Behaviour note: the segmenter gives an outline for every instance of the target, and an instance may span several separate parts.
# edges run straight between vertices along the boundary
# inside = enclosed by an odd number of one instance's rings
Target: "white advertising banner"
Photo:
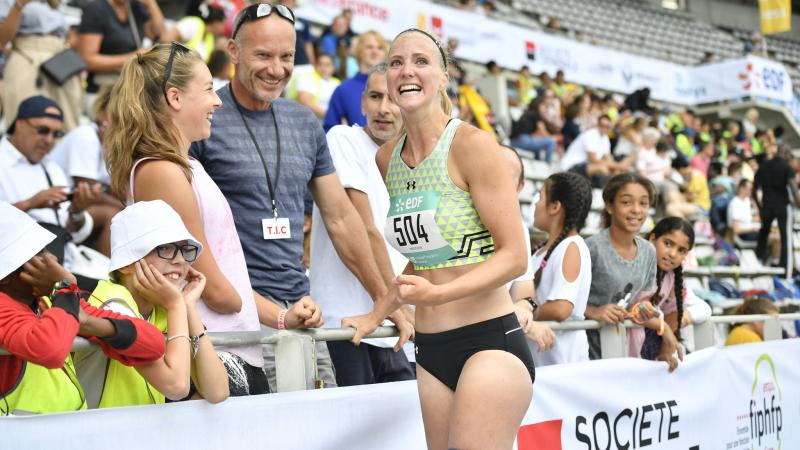
[[[456,57],[483,63],[493,60],[502,66],[516,70],[526,64],[534,74],[545,71],[553,75],[558,70],[564,70],[568,79],[579,84],[618,92],[629,93],[639,88],[650,87],[652,98],[673,103],[691,105],[752,96],[783,102],[792,102],[792,88],[790,78],[782,65],[762,58],[746,57],[722,63],[691,67],[683,66],[660,60],[642,57],[524,28],[477,14],[419,0],[306,0],[298,10],[299,16],[318,23],[329,23],[345,8],[352,8],[354,17],[352,27],[354,31],[378,30],[390,40],[401,31],[413,26],[426,27],[446,39],[453,37],[459,40]]]
[[[518,450],[673,449],[677,450],[736,449],[800,449],[800,339],[710,349],[691,354],[672,375],[666,371],[666,364],[626,358],[538,368],[534,388],[534,399],[517,437]],[[195,401],[164,405],[95,410],[43,416],[0,418],[0,449],[170,449],[210,449],[393,450],[425,449],[424,433],[415,381],[238,398],[215,405]]]

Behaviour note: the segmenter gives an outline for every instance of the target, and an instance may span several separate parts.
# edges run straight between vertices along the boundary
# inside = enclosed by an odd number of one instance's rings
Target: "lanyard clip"
[[[278,217],[278,212],[276,207],[276,203],[273,199],[272,202],[272,207],[274,219],[277,219]]]

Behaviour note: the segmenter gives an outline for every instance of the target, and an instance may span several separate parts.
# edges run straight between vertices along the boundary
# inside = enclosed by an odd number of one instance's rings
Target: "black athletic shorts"
[[[485,350],[503,350],[513,354],[521,360],[529,372],[532,383],[535,379],[535,369],[531,354],[523,331],[515,314],[511,313],[507,315],[439,333],[415,333],[415,341],[417,349],[416,362],[427,371],[455,392],[461,372],[468,359],[476,353]]]

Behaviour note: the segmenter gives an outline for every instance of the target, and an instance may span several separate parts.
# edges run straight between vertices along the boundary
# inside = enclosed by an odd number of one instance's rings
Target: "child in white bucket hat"
[[[0,415],[28,413],[48,413],[85,409],[84,392],[75,375],[75,370],[69,351],[76,335],[82,336],[99,345],[107,356],[131,365],[152,363],[164,354],[165,347],[162,335],[148,323],[111,312],[99,310],[80,300],[74,276],[60,266],[52,254],[43,252],[44,247],[56,237],[40,226],[26,214],[8,203],[0,202],[0,346],[9,351],[10,355],[0,357]],[[36,300],[39,295],[50,295],[50,307],[45,300]]]
[[[165,399],[180,400],[189,397],[199,397],[215,403],[226,399],[229,394],[227,373],[205,332],[205,328],[195,307],[205,286],[205,277],[191,266],[202,250],[202,245],[189,233],[179,215],[165,202],[157,200],[132,204],[111,219],[111,260],[109,270],[113,279],[99,282],[89,302],[98,307],[146,320],[166,335],[167,347],[164,356],[149,366],[132,368],[107,359],[96,353],[80,353],[75,357],[79,380],[86,388],[86,398],[90,407],[109,407],[164,403]]]

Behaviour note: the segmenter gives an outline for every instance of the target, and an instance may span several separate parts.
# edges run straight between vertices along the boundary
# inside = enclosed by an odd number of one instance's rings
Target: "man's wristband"
[[[525,301],[529,303],[532,309],[531,311],[534,316],[539,306],[533,298],[529,296],[530,297],[525,297],[520,299],[519,301]]]
[[[277,324],[278,326],[278,330],[287,330],[286,326],[285,319],[288,309],[283,309],[279,312]]]

